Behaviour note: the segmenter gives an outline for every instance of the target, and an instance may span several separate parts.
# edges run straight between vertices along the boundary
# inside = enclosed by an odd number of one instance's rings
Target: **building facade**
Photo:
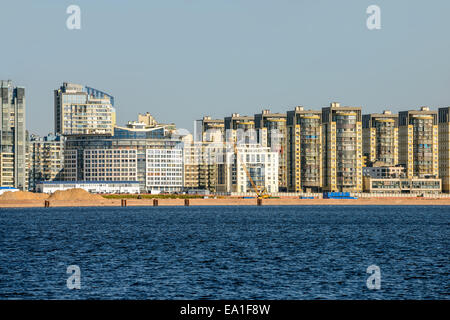
[[[362,116],[363,138],[363,154],[366,160],[368,166],[376,162],[381,162],[388,166],[396,166],[398,163],[398,114],[393,114],[389,111],[385,111],[381,114],[367,114]]]
[[[222,142],[213,142],[193,141],[191,136],[187,136],[183,141],[183,153],[184,175],[184,189],[189,190],[207,190],[210,192],[217,192],[217,170],[219,161],[223,158],[223,154],[224,146]]]
[[[29,189],[35,191],[37,183],[44,181],[62,180],[62,173],[64,165],[64,138],[61,136],[56,136],[51,134],[44,137],[40,137],[36,135],[31,135],[28,143],[29,179]]]
[[[321,119],[322,115],[321,111],[306,110],[300,106],[291,111],[287,111],[287,177],[288,191],[292,192],[313,191],[320,191],[322,187],[322,123]]]
[[[155,190],[163,192],[180,192],[183,187],[183,150],[180,148],[154,148],[146,150],[146,187],[149,192]]]
[[[101,91],[88,87],[82,85],[69,83],[65,82],[60,88],[54,91],[54,108],[55,134],[65,135],[88,134],[113,134],[113,130],[115,123],[115,119],[114,98],[110,95]]]
[[[399,112],[399,163],[406,168],[406,174],[408,178],[419,177],[419,178],[428,177],[433,177],[438,178],[439,174],[439,163],[438,156],[439,152],[438,141],[438,116],[437,111],[430,111],[428,107],[423,107],[419,110]]]
[[[205,116],[200,120],[195,121],[195,141],[210,142],[222,142],[224,138],[225,131],[224,126],[224,120],[218,119],[213,119],[209,116]]]
[[[224,152],[223,163],[218,163],[218,176],[217,191],[222,192],[230,192],[245,193],[254,192],[254,188],[248,176],[249,174],[258,190],[264,189],[270,193],[278,192],[278,153],[270,151],[270,148],[261,146],[257,144],[249,144],[247,145],[241,144],[234,149],[230,148]]]
[[[442,180],[442,188],[443,192],[450,193],[450,107],[443,108],[439,108],[438,112],[439,120],[438,118],[439,142],[439,175]]]
[[[241,144],[255,144],[257,141],[257,134],[256,134],[254,117],[248,116],[242,116],[238,113],[234,113],[229,117],[225,117],[224,120],[224,141],[229,142]]]
[[[324,191],[358,192],[362,191],[362,168],[363,164],[362,147],[362,128],[361,107],[344,107],[337,103],[331,103],[330,107],[322,108],[323,155],[323,187]]]
[[[278,171],[279,175],[278,179],[279,183],[279,191],[287,191],[287,139],[286,114],[280,113],[272,113],[267,109],[259,113],[254,115],[255,129],[258,137],[257,142],[264,147],[269,147],[272,152],[278,153],[279,157],[279,167]]]
[[[21,87],[15,87],[11,80],[5,81],[0,81],[0,120],[1,124],[0,145],[0,187],[13,187],[22,190],[27,190],[26,152],[25,108],[26,103],[25,94],[25,88]]]
[[[441,179],[429,178],[373,178],[365,175],[364,180],[364,192],[377,193],[399,193],[424,194],[437,194],[441,192]]]
[[[180,190],[182,186],[182,149],[180,141],[164,135],[164,128],[144,129],[136,129],[116,127],[113,135],[71,135],[66,137],[64,156],[64,180],[69,181],[138,181],[142,193],[152,190],[158,190],[165,191]],[[150,148],[156,152],[149,152]],[[172,148],[178,151],[171,152]]]

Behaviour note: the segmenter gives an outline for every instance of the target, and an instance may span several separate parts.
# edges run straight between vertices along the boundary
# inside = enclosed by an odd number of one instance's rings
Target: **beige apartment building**
[[[287,169],[288,175],[287,177],[288,191],[293,192],[300,192],[321,191],[323,181],[322,180],[322,123],[321,119],[322,115],[322,111],[305,110],[303,107],[299,106],[292,111],[287,111]]]
[[[278,171],[279,191],[287,191],[288,184],[287,183],[287,155],[286,114],[282,113],[272,113],[267,109],[259,113],[254,115],[255,128],[257,135],[257,140],[260,145],[264,147],[269,147],[272,152],[278,153],[279,157],[279,167]]]
[[[367,162],[366,165],[372,165],[376,162],[381,163],[386,166],[396,166],[398,163],[398,114],[393,114],[389,111],[385,111],[381,114],[367,114],[362,116],[363,136],[363,154]]]
[[[450,107],[443,108],[439,108],[438,131],[439,129],[439,174],[442,181],[442,188],[443,192],[450,193]]]
[[[362,191],[362,168],[363,164],[362,145],[362,126],[361,107],[355,107],[341,106],[335,102],[322,109],[323,155],[323,191],[358,192]]]
[[[428,107],[421,107],[421,110],[404,111],[399,113],[399,163],[406,168],[406,177],[411,178],[420,177],[418,178],[431,177],[438,178],[439,176],[438,119],[438,115],[437,111],[430,111]]]

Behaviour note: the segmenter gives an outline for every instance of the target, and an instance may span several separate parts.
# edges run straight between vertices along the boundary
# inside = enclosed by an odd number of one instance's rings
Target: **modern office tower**
[[[258,144],[248,144],[237,146],[237,155],[234,151],[226,150],[224,154],[224,161],[218,165],[218,178],[217,191],[222,192],[233,192],[242,193],[255,192],[252,184],[245,171],[244,164],[255,185],[260,189],[264,187],[268,193],[274,193],[278,192],[278,153],[270,151],[269,147],[262,147]]]
[[[439,178],[438,143],[438,116],[437,111],[430,111],[428,107],[423,107],[419,110],[409,111],[404,111],[399,113],[399,164],[406,168],[406,174],[408,178],[419,177],[432,177]]]
[[[398,114],[393,114],[389,111],[385,111],[381,114],[367,114],[362,116],[363,136],[363,153],[368,165],[372,165],[376,162],[385,166],[394,166],[398,164]]]
[[[356,107],[340,106],[340,103],[331,103],[329,107],[322,108],[323,155],[323,190],[327,191],[358,192],[362,191],[362,168],[363,164],[362,147],[362,138],[361,107]]]
[[[213,119],[209,116],[205,116],[200,120],[196,120],[195,125],[195,141],[212,142],[222,142],[224,137],[224,120],[218,119]]]
[[[305,110],[303,107],[299,106],[292,111],[287,111],[287,173],[288,191],[295,192],[304,192],[320,191],[322,187],[322,125],[321,121],[322,111]]]
[[[60,88],[54,91],[54,107],[55,133],[63,135],[84,134],[112,134],[115,123],[115,118],[114,99],[111,95],[95,89],[81,85],[64,82]]]
[[[27,174],[26,169],[26,145],[25,122],[25,107],[26,103],[25,94],[25,89],[22,87],[14,87],[12,81],[4,81],[2,80],[0,84],[1,132],[0,137],[0,186],[5,187],[14,187],[24,191],[26,188],[26,178]]]
[[[225,135],[224,140],[227,142],[235,142],[238,144],[251,144],[256,143],[257,139],[255,127],[254,117],[246,116],[242,116],[237,113],[233,113],[231,117],[225,117],[224,122]]]
[[[264,147],[269,147],[272,152],[277,152],[279,156],[279,179],[278,177],[279,185],[279,191],[287,191],[287,156],[286,121],[286,114],[278,113],[270,113],[270,110],[265,109],[260,113],[254,115],[255,128],[257,135],[257,140],[260,145]]]
[[[450,194],[450,107],[446,107],[444,108],[439,108],[439,125],[438,123],[439,131],[439,175],[442,180],[442,191]]]
[[[69,181],[139,181],[141,193],[153,190],[167,191],[172,190],[181,190],[183,173],[182,168],[182,151],[180,140],[170,138],[163,127],[159,128],[139,129],[115,127],[113,135],[106,134],[100,135],[70,135],[66,137],[64,156],[64,180]],[[173,149],[180,149],[176,152],[166,151]],[[146,152],[150,149],[155,149],[155,152]],[[171,160],[174,155],[175,163]]]
[[[64,138],[61,136],[57,136],[49,134],[48,136],[42,137],[35,135],[31,135],[28,144],[28,153],[30,166],[29,169],[29,189],[35,191],[38,183],[44,181],[63,180],[62,173],[64,162]]]

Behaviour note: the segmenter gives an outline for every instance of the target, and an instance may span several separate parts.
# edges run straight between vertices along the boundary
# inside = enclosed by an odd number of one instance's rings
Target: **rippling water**
[[[449,259],[450,239],[450,207],[387,206],[379,207],[366,206],[229,207],[62,208],[0,209],[0,299],[274,299],[448,299],[450,291]],[[381,290],[369,290],[366,285],[368,266],[374,264],[381,268]],[[66,267],[77,264],[81,270],[81,290],[68,290]]]

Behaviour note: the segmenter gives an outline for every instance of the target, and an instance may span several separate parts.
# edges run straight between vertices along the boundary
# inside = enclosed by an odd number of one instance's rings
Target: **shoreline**
[[[379,206],[400,205],[410,206],[443,205],[450,205],[450,198],[442,199],[418,198],[370,198],[348,199],[304,199],[283,198],[279,199],[262,199],[262,206],[311,206],[318,205],[322,206],[333,205]],[[131,207],[138,206],[155,206],[153,199],[106,199],[97,201],[87,200],[0,200],[0,208],[16,208],[39,207],[45,207],[45,202],[48,202],[49,207],[120,207],[124,204]],[[190,199],[185,203],[185,199],[157,199],[157,206],[253,206],[257,206],[257,199],[250,199],[229,198],[225,199]]]

